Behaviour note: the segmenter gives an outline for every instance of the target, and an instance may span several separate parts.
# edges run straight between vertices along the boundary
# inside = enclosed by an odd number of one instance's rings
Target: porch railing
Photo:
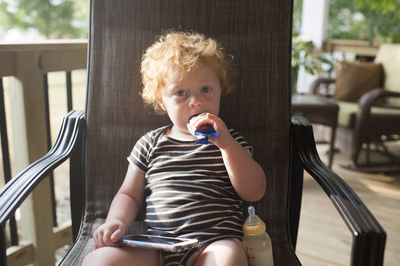
[[[0,107],[2,153],[5,183],[11,178],[11,172],[10,161],[12,161],[13,170],[17,173],[48,152],[51,143],[49,121],[47,73],[62,71],[66,72],[66,87],[68,110],[72,109],[71,84],[71,70],[86,69],[87,55],[87,41],[83,40],[65,41],[61,40],[27,44],[0,44]],[[70,222],[59,226],[55,217],[54,202],[54,194],[51,189],[52,185],[52,178],[46,178],[31,194],[25,201],[20,209],[21,215],[21,225],[25,241],[19,242],[15,220],[9,220],[11,245],[7,250],[7,265],[24,265],[28,264],[41,265],[55,265],[55,251],[61,247],[72,242],[72,234]],[[7,79],[7,87],[9,103],[10,121],[6,121],[3,92],[3,80]],[[12,143],[8,142],[7,125],[11,125],[12,137]],[[9,157],[9,144],[13,146],[13,156]]]
[[[332,40],[327,40],[323,42],[322,50],[325,52],[334,52],[351,53],[355,54],[359,56],[370,56],[374,57],[377,53],[379,48],[379,43],[361,40],[350,40],[334,39],[330,39]]]

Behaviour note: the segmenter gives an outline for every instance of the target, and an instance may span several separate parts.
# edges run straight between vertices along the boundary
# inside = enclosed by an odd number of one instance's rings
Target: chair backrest
[[[221,115],[229,127],[234,128],[243,134],[255,150],[254,157],[263,166],[268,179],[267,190],[263,199],[256,204],[256,211],[266,223],[273,242],[277,248],[274,255],[278,263],[286,258],[290,248],[287,226],[287,206],[290,150],[289,151],[290,107],[290,57],[292,1],[237,0],[199,1],[176,0],[172,1],[156,0],[139,0],[135,1],[119,0],[92,0],[91,5],[91,23],[89,41],[89,66],[86,117],[87,122],[85,171],[86,181],[86,199],[84,232],[91,234],[93,230],[90,226],[96,219],[105,217],[112,199],[124,178],[128,163],[126,159],[136,141],[147,131],[169,123],[168,119],[154,114],[152,110],[144,106],[140,97],[141,85],[139,69],[142,53],[163,32],[170,29],[188,31],[193,30],[217,39],[222,45],[225,51],[234,55],[236,64],[240,73],[235,91],[230,95],[222,99]]]
[[[384,89],[400,92],[400,74],[399,76],[400,70],[400,44],[382,44],[379,48],[377,55],[376,54],[375,62],[382,63],[384,74]]]

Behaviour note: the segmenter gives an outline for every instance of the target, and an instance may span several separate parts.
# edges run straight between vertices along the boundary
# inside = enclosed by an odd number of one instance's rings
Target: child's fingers
[[[214,130],[218,132],[219,136],[222,133],[227,132],[228,130],[223,120],[217,116],[210,113],[205,113],[205,115],[203,115],[194,122],[193,125],[196,128],[198,128],[204,125],[208,124],[212,126]]]
[[[199,115],[192,123],[192,125],[196,128],[197,128],[203,125],[209,124],[213,126],[214,126],[215,122],[215,116],[212,116],[214,115],[207,113],[206,113]]]
[[[119,239],[122,233],[122,231],[119,227],[117,230],[112,233],[110,238],[112,242],[117,242]]]
[[[109,230],[105,230],[102,238],[102,243],[103,241],[104,245],[108,246],[112,244],[110,240],[111,231],[108,229]]]
[[[207,117],[209,113],[202,113],[192,118],[193,121],[191,122],[196,122],[197,120],[206,118]]]
[[[116,242],[119,238],[118,238],[114,241],[113,238],[113,236],[115,233],[120,231],[120,228],[118,227],[111,227],[113,228],[109,228],[104,234],[103,239],[104,243],[108,246],[114,246],[114,242]],[[119,234],[118,235],[119,237]]]
[[[115,221],[108,222],[100,226],[93,234],[94,246],[96,249],[105,246],[112,246],[116,245],[114,244],[124,232],[125,231],[123,223],[117,220],[113,220]]]
[[[103,237],[103,232],[101,231],[97,231],[95,234],[94,238],[95,246],[96,249],[100,247],[104,246]]]
[[[98,248],[97,239],[96,235],[94,234],[93,238],[94,244],[94,249],[97,249]]]

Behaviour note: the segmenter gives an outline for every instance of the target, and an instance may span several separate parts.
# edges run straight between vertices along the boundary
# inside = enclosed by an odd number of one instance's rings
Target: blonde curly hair
[[[220,81],[223,95],[229,94],[233,88],[233,82],[234,74],[232,64],[233,57],[224,55],[221,47],[217,41],[211,38],[207,38],[203,35],[198,33],[180,32],[170,32],[165,35],[160,36],[156,42],[147,49],[143,55],[141,65],[141,69],[143,88],[142,97],[145,102],[153,106],[156,112],[164,113],[159,104],[161,97],[162,89],[166,86],[166,82],[173,74],[188,72],[197,67],[203,63],[207,64],[215,70]]]

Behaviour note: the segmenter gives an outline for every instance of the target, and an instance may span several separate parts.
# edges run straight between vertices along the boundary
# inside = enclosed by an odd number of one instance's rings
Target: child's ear
[[[160,100],[159,98],[158,103],[159,105],[162,110],[166,111],[166,108],[161,98]]]

